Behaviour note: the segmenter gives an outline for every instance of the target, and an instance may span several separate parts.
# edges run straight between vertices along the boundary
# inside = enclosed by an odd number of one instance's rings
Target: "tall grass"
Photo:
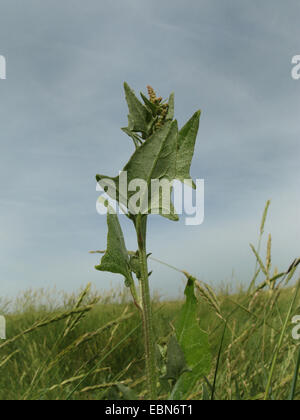
[[[67,304],[67,308],[39,309],[38,300],[29,311],[24,301],[25,312],[7,314],[8,340],[0,343],[0,399],[104,399],[121,399],[120,385],[125,384],[143,399],[145,387],[142,332],[139,318],[130,304],[110,301],[87,293],[79,306]],[[195,399],[210,398],[214,383],[214,399],[238,400],[243,399],[264,399],[266,395],[268,399],[289,399],[294,381],[293,399],[300,399],[300,389],[295,383],[295,371],[299,346],[292,338],[290,325],[286,315],[299,313],[300,308],[295,305],[291,311],[291,302],[295,296],[295,287],[273,291],[261,291],[252,296],[245,292],[232,296],[217,294],[220,313],[199,291],[199,316],[201,327],[209,332],[212,352],[215,357],[214,368],[209,377],[200,381],[190,398]],[[160,346],[165,348],[181,301],[153,303],[156,332]],[[221,351],[220,346],[225,323],[227,319]]]

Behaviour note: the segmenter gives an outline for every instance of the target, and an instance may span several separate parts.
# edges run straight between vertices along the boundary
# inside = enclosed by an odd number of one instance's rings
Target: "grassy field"
[[[142,332],[139,315],[130,301],[126,291],[110,293],[105,296],[98,296],[88,287],[76,296],[69,296],[43,292],[29,292],[8,306],[5,301],[0,301],[0,311],[7,314],[7,341],[0,341],[0,400],[15,399],[81,399],[85,400],[131,398],[133,392],[141,399],[145,398],[145,386]],[[299,348],[299,344],[292,337],[291,316],[300,313],[299,300],[290,308],[295,295],[295,288],[278,288],[271,290],[263,290],[252,293],[241,292],[235,295],[219,292],[217,296],[217,303],[212,303],[202,289],[198,290],[199,326],[209,334],[213,363],[210,375],[199,382],[189,399],[245,400],[265,398],[271,371],[273,372],[268,399],[285,400],[290,396]],[[155,331],[160,348],[163,354],[172,330],[172,326],[182,302],[160,302],[156,299],[153,303]],[[295,399],[300,399],[300,386],[295,389]],[[167,397],[161,391],[160,398]]]

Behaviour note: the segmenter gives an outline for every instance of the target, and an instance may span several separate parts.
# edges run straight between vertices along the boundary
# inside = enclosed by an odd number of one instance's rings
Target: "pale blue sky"
[[[299,193],[300,83],[291,79],[291,58],[300,52],[299,1],[217,0],[151,0],[97,0],[5,1],[0,3],[0,53],[7,59],[7,80],[0,80],[0,296],[13,295],[26,288],[51,287],[72,291],[90,280],[100,290],[123,282],[119,276],[96,272],[93,267],[98,261],[98,257],[89,255],[87,251],[106,247],[106,222],[94,210],[97,197],[94,177],[97,172],[114,175],[124,166],[133,150],[130,139],[119,129],[127,123],[127,110],[122,87],[125,80],[138,92],[151,83],[164,98],[173,90],[176,95],[176,116],[181,126],[199,107],[203,110],[192,174],[206,181],[206,220],[201,227],[188,227],[153,216],[150,221],[149,250],[157,257],[186,270],[211,283],[231,282],[233,269],[235,281],[248,284],[255,265],[248,244],[256,241],[260,217],[266,200],[272,199],[270,218],[265,229],[274,235],[274,263],[284,270],[299,253],[299,220],[300,202]],[[166,296],[176,296],[183,283],[180,275],[153,263],[152,287]],[[124,227],[130,249],[134,248],[134,235],[125,219]]]

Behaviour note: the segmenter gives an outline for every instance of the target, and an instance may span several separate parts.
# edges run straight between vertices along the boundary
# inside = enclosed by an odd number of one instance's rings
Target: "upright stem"
[[[150,399],[154,400],[157,399],[156,376],[155,349],[152,315],[148,270],[148,266],[146,248],[146,236],[147,216],[139,214],[137,217],[136,227],[138,243],[141,272],[141,281],[142,309],[145,348],[146,370],[147,380]]]

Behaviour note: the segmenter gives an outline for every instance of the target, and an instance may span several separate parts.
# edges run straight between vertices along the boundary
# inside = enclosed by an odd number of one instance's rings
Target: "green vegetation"
[[[73,297],[66,298],[44,293],[28,293],[17,305],[13,313],[7,315],[8,340],[0,342],[0,399],[81,399],[86,400],[136,398],[144,399],[148,395],[144,367],[143,337],[140,319],[126,291],[119,294],[113,293],[108,297],[98,298],[88,290],[80,299]],[[207,331],[213,356],[212,368],[206,377],[201,377],[187,398],[194,399],[211,399],[219,351],[220,357],[215,383],[214,398],[232,400],[264,399],[272,362],[290,304],[295,292],[295,287],[273,291],[259,291],[252,297],[244,291],[234,296],[218,292],[218,311],[198,288],[197,295],[198,299],[197,314],[201,329]],[[294,377],[299,346],[291,337],[292,326],[289,322],[277,355],[269,399],[289,399]],[[156,300],[153,304],[154,330],[161,353],[165,354],[182,302],[160,302]],[[161,376],[166,376],[166,367],[159,356],[157,364],[161,369]],[[166,398],[168,392],[161,388],[159,398]],[[300,388],[298,384],[294,398],[300,400]],[[222,347],[221,342],[225,324],[224,319],[228,320]],[[300,308],[295,305],[291,314],[299,314]],[[37,327],[41,320],[46,320],[45,326]],[[32,324],[35,328],[25,335],[24,331],[30,331]],[[61,307],[57,307],[57,301],[62,301]],[[16,336],[16,341],[8,341]]]

